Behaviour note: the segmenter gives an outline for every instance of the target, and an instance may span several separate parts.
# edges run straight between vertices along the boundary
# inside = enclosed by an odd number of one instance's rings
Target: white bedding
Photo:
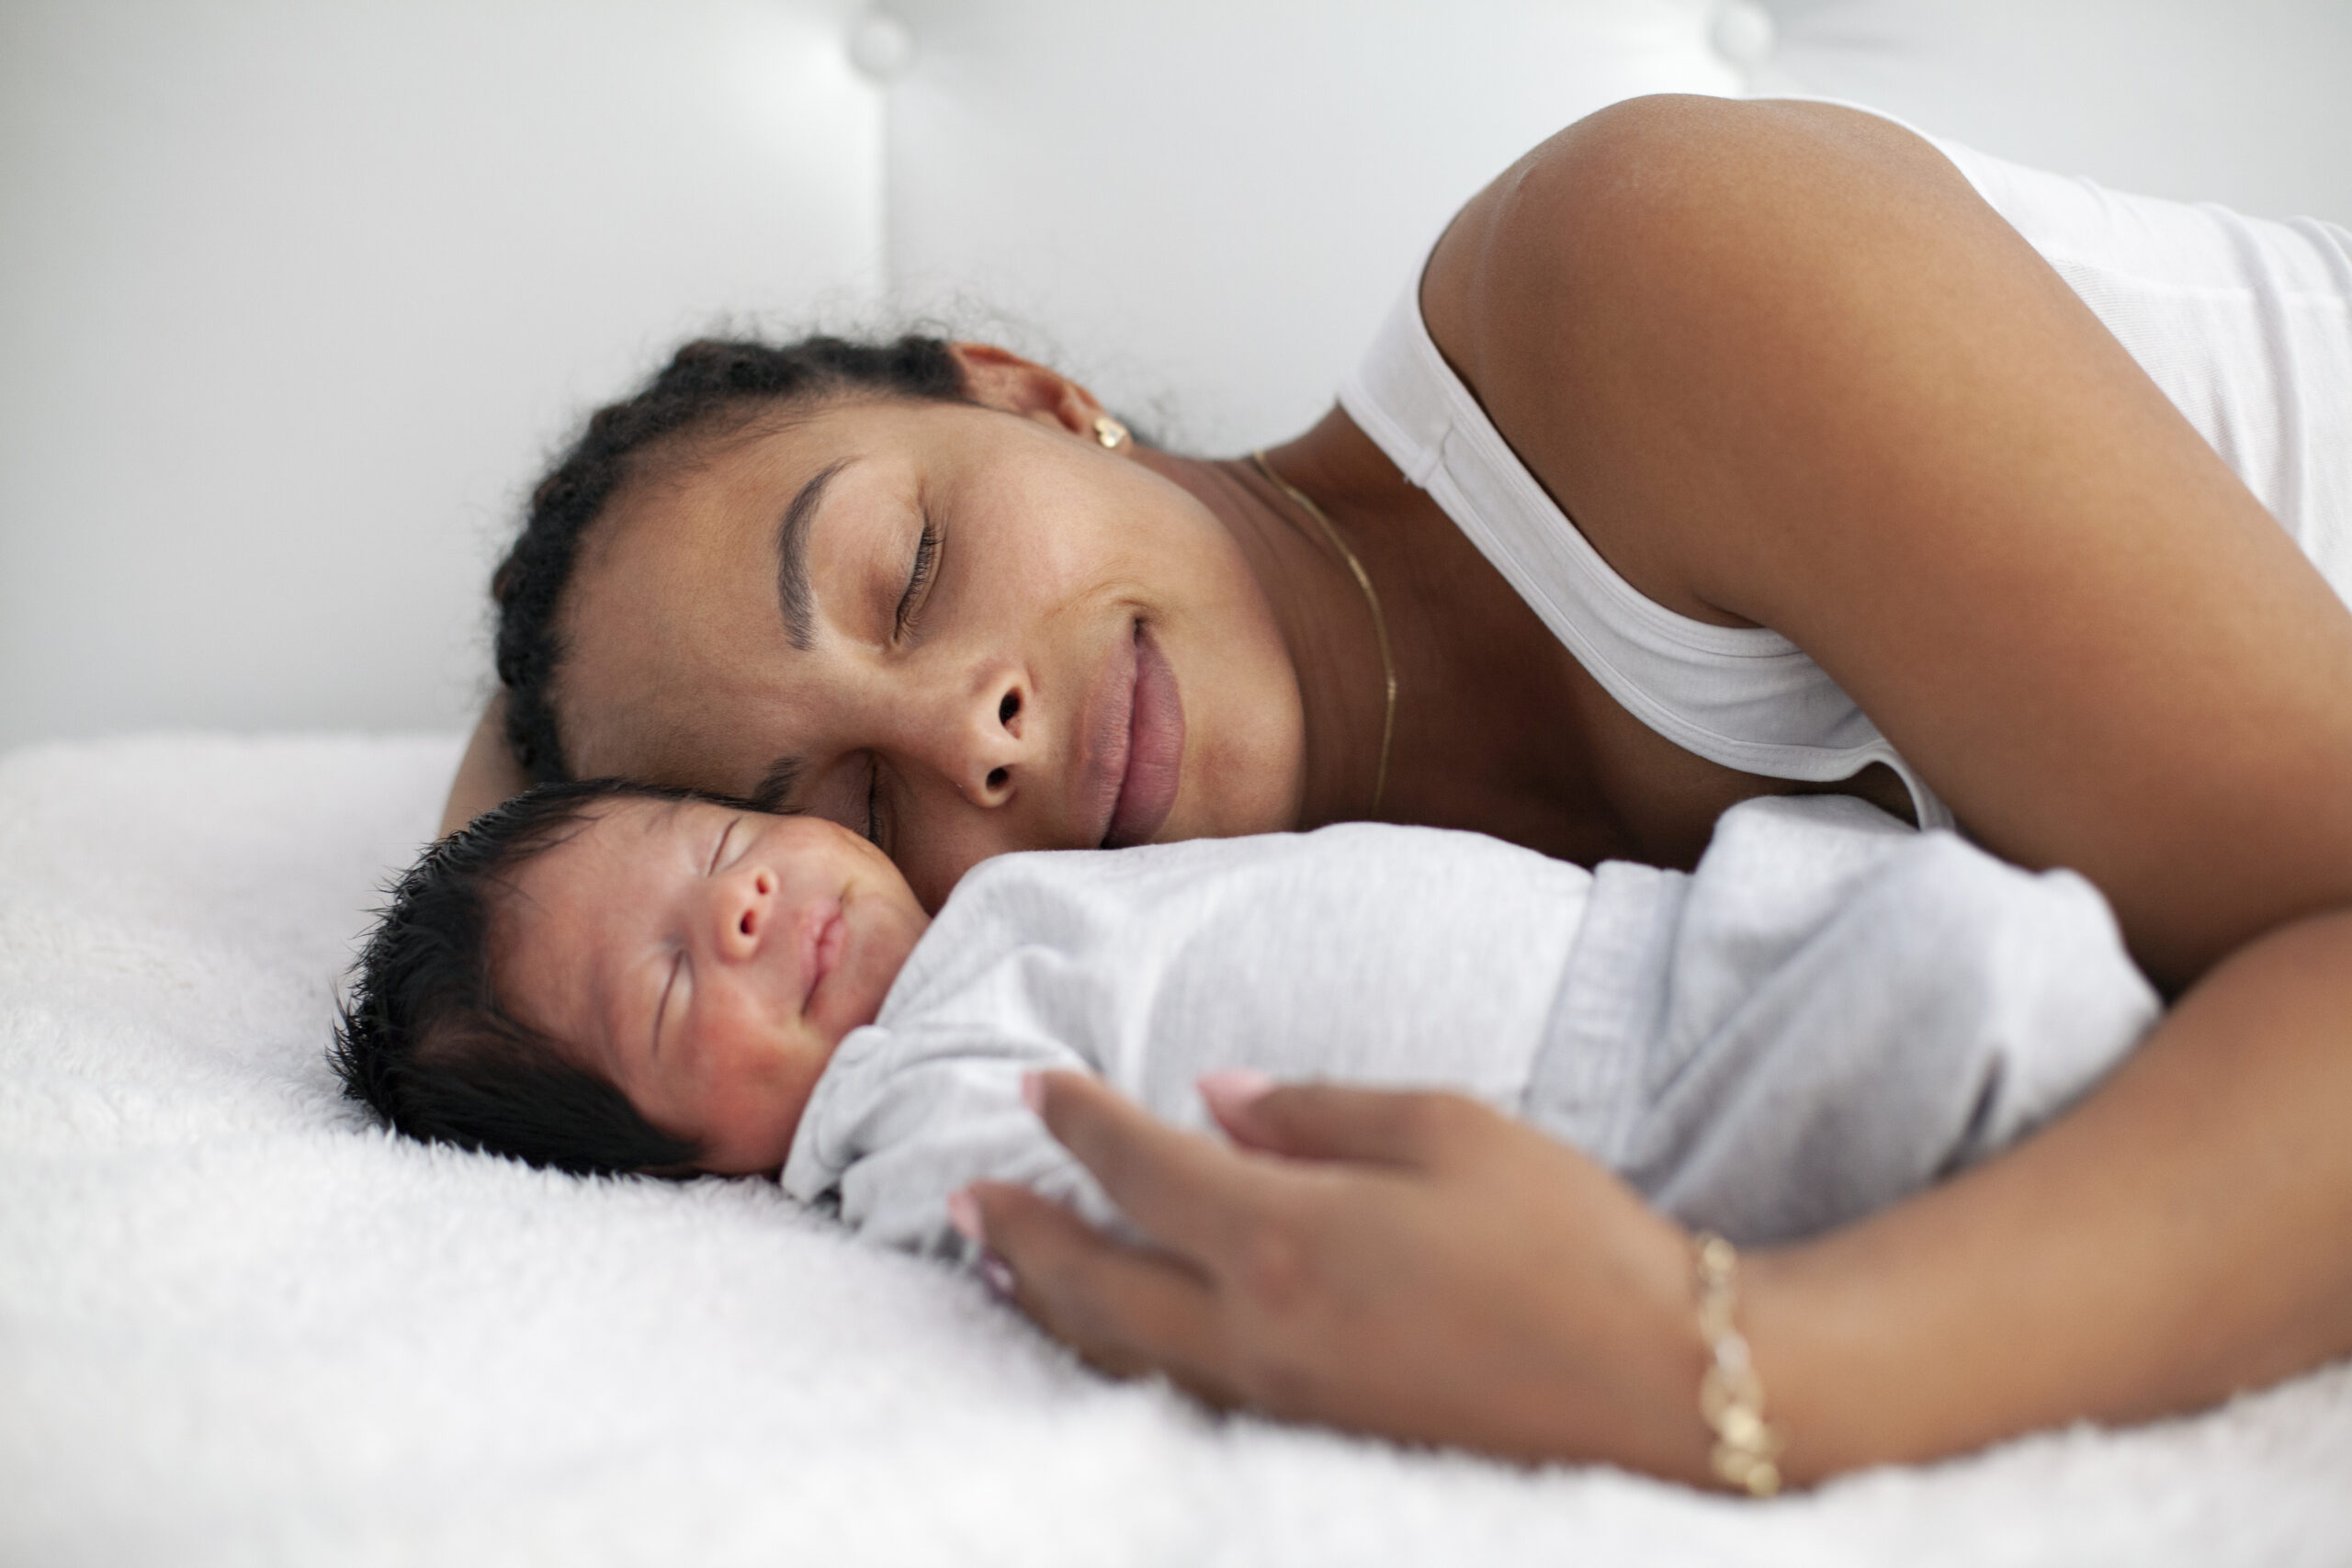
[[[2076,1428],[1933,1468],[1874,1472],[1765,1506],[1737,1505],[1601,1469],[1535,1471],[1204,1415],[1166,1390],[1096,1379],[949,1269],[857,1245],[759,1182],[587,1182],[387,1138],[342,1105],[322,1058],[335,985],[379,881],[429,832],[456,739],[166,737],[24,750],[0,760],[0,1563],[380,1562],[1530,1563],[2341,1563],[2352,1560],[2352,1365],[2340,1364],[2199,1417],[2117,1433]]]

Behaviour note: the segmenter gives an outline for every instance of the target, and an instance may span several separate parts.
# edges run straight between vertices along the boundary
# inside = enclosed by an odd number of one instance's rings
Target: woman
[[[1703,1482],[1755,1473],[1723,1461],[1726,1403],[1697,1407],[1709,1354],[1735,1362],[1743,1328],[1792,1478],[1942,1453],[2067,1418],[2127,1419],[2193,1406],[2352,1349],[2352,616],[2246,483],[2299,529],[2352,527],[2312,474],[2222,423],[2234,473],[2052,269],[1931,145],[1890,124],[1829,106],[1645,99],[1595,115],[1534,151],[1460,213],[1341,408],[1262,462],[1201,463],[1136,447],[1073,382],[991,348],[687,352],[651,392],[605,415],[548,484],[500,581],[503,700],[460,770],[453,821],[534,774],[616,772],[750,794],[871,831],[933,904],[987,853],[1302,827],[1360,815],[1476,829],[1566,857],[1690,864],[1726,805],[1770,790],[1838,788],[1965,831],[2021,865],[2071,864],[2103,887],[2140,962],[2178,1001],[2140,1054],[2087,1103],[2012,1155],[1856,1227],[1695,1276],[1691,1241],[1576,1155],[1459,1100],[1299,1087],[1227,1090],[1217,1109],[1239,1150],[1179,1136],[1080,1080],[1041,1082],[1042,1113],[1159,1246],[1125,1247],[1018,1190],[979,1189],[972,1213],[1025,1310],[1106,1367],[1163,1370],[1211,1398],[1352,1427],[1532,1457],[1601,1458]]]

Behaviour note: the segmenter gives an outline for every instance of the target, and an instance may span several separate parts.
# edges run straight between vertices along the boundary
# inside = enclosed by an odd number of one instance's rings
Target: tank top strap
[[[1693,753],[1736,770],[1770,777],[1825,784],[1849,777],[1874,762],[1886,762],[1903,779],[1921,828],[1953,826],[1954,817],[1847,694],[1790,639],[1768,628],[1721,627],[1676,614],[1643,595],[1613,570],[1529,472],[1436,347],[1419,312],[1418,274],[1340,391],[1340,405],[1411,481],[1429,494],[1610,695],[1651,729]]]

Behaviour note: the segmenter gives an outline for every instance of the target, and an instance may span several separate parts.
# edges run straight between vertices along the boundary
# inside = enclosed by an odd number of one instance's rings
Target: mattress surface
[[[2352,1366],[2337,1365],[2188,1420],[2045,1434],[1939,1466],[1871,1472],[1761,1506],[1714,1498],[1603,1468],[1526,1469],[1205,1413],[1159,1383],[1116,1384],[1088,1372],[961,1274],[858,1245],[763,1181],[582,1180],[390,1138],[343,1105],[323,1058],[336,985],[382,882],[430,831],[457,739],[170,737],[24,750],[0,762],[0,1563],[390,1562],[1271,1563],[2332,1563],[2352,1552]]]

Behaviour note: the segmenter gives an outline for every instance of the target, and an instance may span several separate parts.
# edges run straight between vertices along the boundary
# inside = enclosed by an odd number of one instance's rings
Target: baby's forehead
[[[518,869],[527,874],[536,865],[583,858],[580,852],[593,850],[598,859],[655,851],[670,837],[692,800],[617,793],[583,801],[572,819],[548,835],[539,847],[521,859]]]
[[[660,840],[676,827],[681,818],[699,810],[716,809],[713,805],[692,796],[671,797],[625,793],[590,803],[590,830],[602,829],[611,833],[634,831],[640,840]]]
[[[496,922],[516,936],[527,935],[584,893],[626,878],[639,878],[666,853],[673,853],[682,809],[693,802],[624,794],[585,801],[577,814],[509,863],[494,898]]]
[[[696,801],[617,793],[586,801],[570,820],[553,828],[486,885],[487,956],[494,987],[502,992],[545,977],[550,964],[569,976],[594,967],[613,939],[622,936],[650,912],[649,897],[658,897],[667,864],[678,859],[678,830]]]
[[[527,844],[482,885],[484,978],[496,1006],[579,1066],[594,1055],[606,976],[632,923],[641,917],[654,876],[653,861],[668,836],[658,831],[671,803],[623,795],[588,799],[564,820],[547,824],[537,845]]]

